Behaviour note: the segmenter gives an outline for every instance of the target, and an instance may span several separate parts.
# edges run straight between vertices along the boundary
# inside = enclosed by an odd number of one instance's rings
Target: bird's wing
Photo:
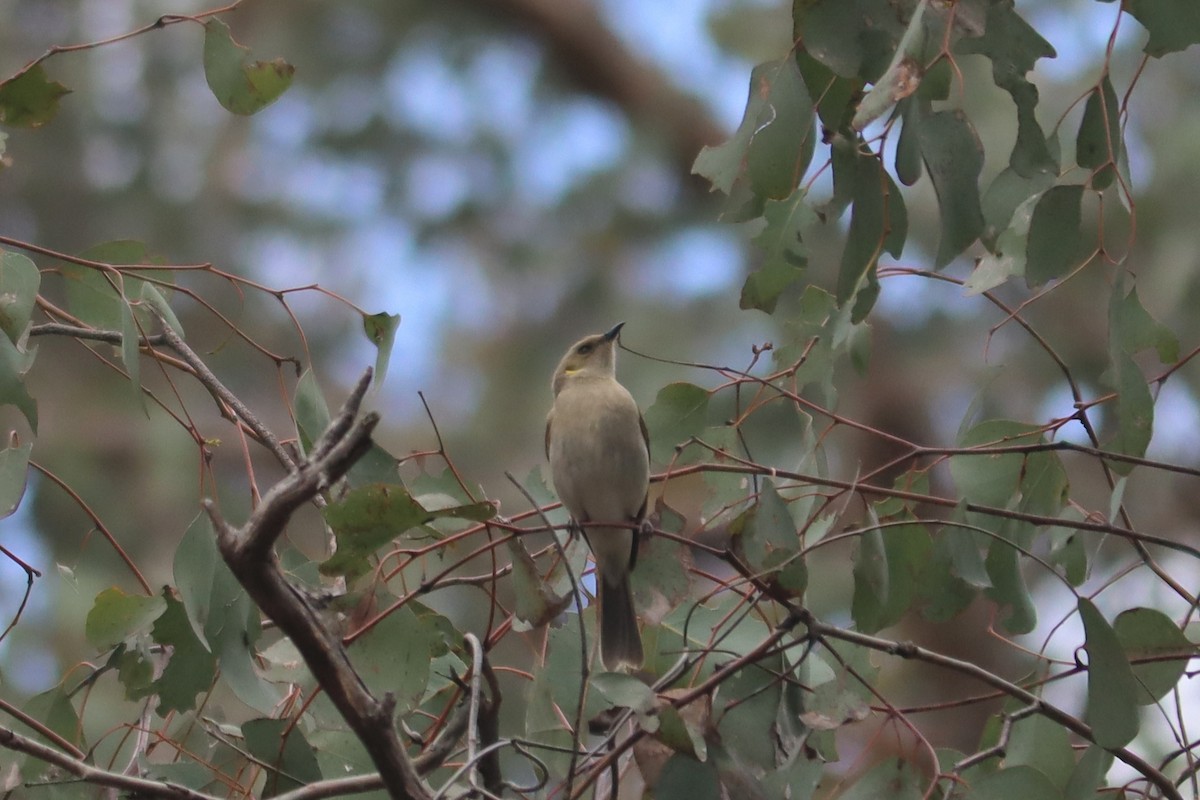
[[[638,420],[641,434],[647,455],[647,461],[649,462],[650,453],[649,442],[649,433],[643,417],[639,410],[638,415]],[[648,485],[647,491],[637,515],[637,519],[640,520],[644,518],[646,514],[648,501]],[[636,559],[636,544],[634,550],[634,559]]]
[[[648,459],[650,454],[649,441],[649,433],[643,417],[639,410],[638,419],[641,435],[646,449]]]
[[[553,407],[548,414],[546,424],[544,442],[545,454],[547,459],[549,459],[549,450],[551,438],[551,429],[553,418]],[[643,433],[645,433],[645,428],[643,422]]]

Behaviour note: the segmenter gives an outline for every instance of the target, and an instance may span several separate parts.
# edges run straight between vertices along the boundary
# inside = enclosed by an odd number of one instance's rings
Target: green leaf
[[[64,262],[59,268],[66,281],[68,306],[74,316],[89,325],[102,330],[121,330],[126,317],[130,312],[128,298],[142,297],[144,277],[132,270],[103,269]],[[79,254],[81,258],[110,265],[122,265],[153,264],[160,260],[150,256],[144,243],[132,240],[115,240],[91,247]],[[155,322],[146,309],[139,308],[134,311],[142,327],[149,327]]]
[[[1195,44],[1200,43],[1200,15],[1191,0],[1128,0],[1124,7],[1148,30],[1150,36],[1144,50],[1147,54],[1157,58],[1169,53],[1182,51]]]
[[[630,577],[636,606],[661,616],[668,608],[673,608],[687,597],[691,585],[689,569],[692,563],[690,550],[677,542],[660,536],[654,536],[642,543],[638,553],[636,567]],[[668,510],[660,505],[661,527],[679,534],[682,530],[682,524],[671,524]]]
[[[767,100],[760,90],[770,69],[769,63],[755,67],[751,74],[747,104],[741,123],[732,137],[721,145],[703,147],[692,166],[692,173],[706,178],[718,189],[727,195],[732,194],[736,179],[742,174],[748,147],[760,123],[760,119]]]
[[[0,519],[10,516],[18,507],[26,489],[29,457],[31,452],[32,444],[10,447],[0,450]]]
[[[0,83],[0,122],[15,127],[37,128],[56,117],[60,98],[72,91],[60,83],[50,80],[42,66],[38,64]]]
[[[763,215],[767,225],[752,241],[764,250],[764,259],[759,268],[748,276],[743,287],[739,303],[742,309],[754,308],[773,314],[780,294],[792,283],[803,275],[803,270],[807,265],[808,251],[803,239],[803,231],[817,221],[816,214],[808,203],[806,193],[798,189],[790,198],[784,201],[771,200],[766,203]]]
[[[797,307],[792,309],[788,320],[784,323],[785,337],[783,342],[777,341],[773,354],[773,364],[780,369],[794,369],[793,379],[799,388],[815,384],[821,392],[827,408],[836,405],[837,390],[833,380],[834,364],[834,342],[844,341],[849,329],[849,309],[839,310],[834,297],[811,283],[805,290]]]
[[[229,571],[218,571],[214,585],[214,608],[221,608],[225,613],[210,616],[205,634],[218,660],[222,680],[243,704],[263,714],[274,712],[281,699],[279,690],[267,681],[260,670],[256,643],[262,632],[261,613]]]
[[[323,774],[343,776],[362,775],[374,773],[378,770],[358,736],[348,729],[334,729],[326,728],[311,731],[309,738]],[[363,796],[379,800],[378,793]]]
[[[1138,684],[1136,702],[1141,705],[1150,705],[1160,700],[1176,686],[1186,670],[1188,660],[1197,655],[1197,649],[1170,618],[1157,609],[1141,607],[1127,610],[1118,615],[1114,622],[1114,632],[1126,656],[1131,663],[1140,659],[1148,659],[1147,663],[1132,664],[1132,672]]]
[[[430,666],[435,648],[440,646],[440,636],[430,618],[420,618],[407,605],[381,620],[355,643],[350,650],[351,661],[375,698],[382,698],[386,692],[391,692],[396,699],[398,715],[402,716],[420,704],[430,677]]]
[[[329,504],[323,511],[324,518],[333,531],[337,541],[337,552],[320,565],[320,573],[327,575],[356,575],[366,568],[366,559],[380,547],[411,529],[439,518],[450,518],[483,521],[495,515],[495,505],[485,502],[432,510],[425,509],[403,486],[392,484],[374,484],[353,489],[339,502]]]
[[[769,722],[777,719],[782,697],[780,681],[771,677],[782,673],[782,658],[778,653],[756,661],[752,666],[739,670],[722,682],[720,694],[714,699],[713,718],[717,720],[718,739],[734,761],[758,772],[775,767],[776,761],[776,741],[780,730]],[[718,644],[718,653],[724,649]]]
[[[62,686],[58,685],[31,698],[21,709],[30,717],[37,720],[66,741],[78,747],[86,749],[86,740],[83,736],[83,726],[69,696]]]
[[[870,713],[870,703],[875,699],[859,680],[839,661],[831,656],[814,659],[810,656],[810,684],[815,688],[805,699],[805,709],[800,718],[804,724],[817,731],[833,731],[847,724],[864,720]],[[834,649],[849,666],[870,685],[879,671],[872,663],[871,653],[863,648],[839,642]]]
[[[961,110],[931,113],[922,119],[918,133],[921,154],[937,195],[941,233],[935,263],[936,268],[942,268],[978,238],[983,229],[978,180],[983,164],[983,148],[973,127]]]
[[[971,502],[983,505],[1004,507],[1018,490],[1025,475],[1026,453],[986,453],[977,455],[969,454],[955,454],[950,459],[950,471],[961,496]],[[974,426],[959,438],[957,446],[961,448],[986,447],[991,448],[1043,442],[1039,428],[1022,423],[1006,420],[989,420]]]
[[[861,131],[888,111],[896,102],[909,96],[917,89],[922,77],[927,32],[923,21],[927,0],[921,0],[914,10],[888,67],[862,99],[851,123],[853,130]]]
[[[1080,531],[1065,529],[1059,529],[1060,536],[1052,542],[1051,548],[1046,560],[1050,563],[1061,567],[1063,574],[1073,587],[1078,587],[1087,579],[1089,558]]]
[[[99,594],[87,616],[84,630],[89,642],[98,651],[106,651],[151,626],[166,610],[166,604],[162,597],[152,596],[129,595],[117,587],[110,587]]]
[[[173,566],[173,575],[188,619],[197,637],[202,641],[212,608],[214,582],[217,569],[227,569],[217,550],[216,539],[208,514],[201,513],[196,516],[185,532],[176,551]]]
[[[855,110],[854,104],[860,95],[863,82],[860,78],[846,78],[839,76],[818,60],[805,47],[801,46],[796,49],[796,61],[810,96],[816,100],[817,114],[824,128],[830,131],[849,132],[850,121]]]
[[[675,754],[667,761],[654,788],[654,797],[658,800],[721,800],[721,783],[715,767],[712,763],[698,761],[690,756]]]
[[[920,800],[925,794],[927,782],[922,771],[909,762],[899,758],[888,758],[875,766],[843,793],[839,796],[839,800],[876,800],[881,797],[890,800]]]
[[[881,627],[889,627],[897,623],[912,606],[923,584],[925,570],[931,559],[933,548],[931,537],[924,526],[913,523],[890,526],[881,530],[888,569],[888,591],[885,605],[881,608],[879,620]]]
[[[385,380],[397,329],[400,323],[400,315],[382,312],[374,314],[362,316],[363,328],[365,335],[377,348],[377,355],[374,372],[374,383],[375,387],[382,386]]]
[[[706,429],[709,398],[709,391],[693,384],[678,382],[663,387],[658,393],[654,403],[645,413],[644,417],[650,436],[650,452],[652,461],[661,464],[670,462],[679,446],[683,445],[690,439],[701,434]],[[682,458],[675,463],[686,463],[687,459]]]
[[[1011,800],[1016,797],[1025,800],[1061,800],[1063,794],[1050,780],[1047,776],[1031,766],[1020,765],[999,770],[986,775],[974,782],[970,796],[971,800]]]
[[[321,780],[323,776],[312,747],[306,740],[296,720],[285,719],[261,718],[246,721],[241,726],[247,749],[257,760],[268,766],[266,782],[261,797],[272,797],[287,791]]]
[[[854,588],[851,612],[857,630],[866,633],[874,633],[884,627],[881,620],[883,608],[888,599],[888,566],[882,531],[873,526],[858,538],[858,545],[855,552],[853,570]]]
[[[1110,320],[1110,325],[1114,327],[1115,346],[1122,352],[1132,355],[1149,348],[1154,348],[1161,363],[1172,364],[1179,359],[1179,340],[1170,328],[1154,319],[1141,304],[1136,287],[1126,294],[1120,289],[1114,289]]]
[[[802,597],[808,581],[807,569],[800,555],[801,541],[786,504],[770,479],[763,479],[757,502],[731,525],[734,551],[758,574],[790,596]]]
[[[29,346],[24,350],[18,348],[8,337],[0,337],[0,406],[12,405],[20,410],[35,433],[38,425],[38,414],[36,402],[28,392],[24,378],[31,368],[38,348]]]
[[[926,619],[935,622],[943,622],[952,619],[968,607],[975,598],[976,590],[954,571],[955,565],[952,549],[955,540],[969,548],[976,565],[975,571],[986,583],[986,570],[978,553],[966,531],[949,528],[941,532],[935,541],[930,555],[922,568],[917,584],[922,616]]]
[[[1114,755],[1093,744],[1088,746],[1078,761],[1069,779],[1064,792],[1064,800],[1093,800],[1104,785],[1105,778],[1114,760]]]
[[[1065,504],[1067,492],[1067,477],[1058,454],[1050,450],[1026,453],[959,453],[950,458],[950,470],[962,497],[971,502],[983,505],[1004,507],[1019,492],[1019,509],[1043,515],[1055,515]],[[1007,420],[989,420],[976,425],[960,436],[958,446],[965,449],[977,447],[991,449],[1017,445],[1045,444],[1040,427]]]
[[[716,638],[720,637],[722,651],[739,655],[751,652],[770,632],[758,618],[748,617],[731,620],[732,613],[737,604],[733,598],[722,598],[711,605],[696,605],[685,603],[672,610],[661,622],[659,633],[659,651],[670,654],[670,659],[666,661],[666,666],[673,664],[681,648],[708,648]],[[703,666],[701,671],[707,676],[715,669],[711,658]]]
[[[182,338],[186,337],[183,326],[159,288],[150,282],[142,282],[138,299],[140,303],[151,306],[156,309],[170,329]]]
[[[854,199],[854,195],[857,184],[857,174],[860,164],[864,163],[864,156],[860,154],[856,141],[843,136],[835,136],[831,143],[830,157],[833,185],[833,192],[828,201],[817,210],[818,218],[826,224],[839,219]]]
[[[581,615],[567,614],[561,627],[549,629],[542,664],[534,672],[534,679],[528,683],[525,723],[526,735],[535,741],[570,748],[572,737],[564,721],[573,718],[581,689],[580,636]],[[563,775],[570,760],[569,753],[555,753],[547,751],[538,754],[549,766],[552,774]],[[589,719],[604,709],[605,704],[598,693],[588,691],[584,704],[584,719]],[[595,619],[590,607],[583,616],[592,618],[588,621],[588,629],[595,630]],[[591,651],[596,652],[596,639],[589,633],[588,644]]]
[[[896,176],[904,186],[912,186],[920,179],[922,172],[922,164],[920,152],[918,132],[922,116],[917,99],[909,98],[902,101],[898,107],[902,121],[902,128],[897,144],[894,165]]]
[[[144,778],[186,787],[201,792],[210,787],[213,781],[213,776],[211,766],[192,761],[182,761],[174,763],[156,763],[149,760],[144,757],[140,757],[138,762],[139,774]]]
[[[132,308],[126,303],[122,302],[119,306],[121,314],[121,327],[122,339],[120,349],[121,357],[135,397],[144,413],[149,413],[142,390],[140,376],[139,344],[141,337],[141,333],[135,321]]]
[[[1113,451],[1139,457],[1144,456],[1152,435],[1154,411],[1153,398],[1145,377],[1129,355],[1117,352],[1112,354],[1113,364],[1107,376],[1117,395],[1114,403],[1116,431],[1108,445]],[[1132,471],[1134,464],[1115,461],[1108,464],[1117,474],[1126,475]]]
[[[1051,173],[1040,173],[1027,177],[1008,166],[995,177],[982,198],[982,209],[985,221],[983,237],[990,250],[998,255],[1014,253],[1011,239],[1008,247],[1001,247],[1000,237],[1011,229],[1019,232],[1019,251],[1021,268],[1010,273],[1023,276],[1027,234],[1034,206],[1043,193],[1055,183],[1055,175]]]
[[[30,324],[40,285],[40,272],[30,259],[18,253],[0,251],[0,328],[14,344],[18,343]]]
[[[1081,237],[1081,204],[1084,187],[1077,185],[1059,185],[1047,190],[1035,206],[1029,229],[1025,273],[1027,284],[1032,288],[1065,275],[1079,256]]]
[[[940,538],[940,542],[944,547],[945,552],[952,562],[952,573],[977,589],[991,587],[991,580],[987,572],[987,567],[981,554],[979,541],[983,536],[969,529],[956,526],[947,526]],[[966,516],[961,502],[955,512],[955,521],[964,521]]]
[[[1010,226],[999,235],[986,255],[979,259],[974,270],[964,283],[964,295],[969,296],[981,294],[1005,283],[1010,277],[1024,275],[1026,268],[1026,256],[1028,248],[1028,233],[1034,209],[1041,195],[1034,195],[1019,205],[1012,214]]]
[[[271,104],[290,86],[296,68],[279,58],[267,62],[257,61],[247,64],[249,49],[239,44],[233,39],[228,26],[219,19],[214,18],[205,23],[204,62],[205,76],[210,89],[221,105],[232,113],[243,115],[251,115]]]
[[[985,564],[991,585],[986,591],[988,596],[1008,612],[1001,620],[1002,627],[1009,633],[1018,634],[1030,633],[1035,629],[1037,621],[1037,607],[1021,567],[1021,554],[1018,547],[1027,551],[1033,539],[1033,527],[1025,523],[1007,521],[997,526],[1000,537],[991,539]]]
[[[196,696],[208,691],[216,674],[217,658],[207,650],[194,631],[182,604],[171,596],[169,592],[164,592],[166,610],[156,621],[152,630],[152,637],[156,643],[170,648],[170,658],[156,684],[156,692],[160,698],[156,713],[161,717],[166,717],[171,711],[186,712],[196,707]]]
[[[153,661],[140,649],[128,649],[120,648],[116,653],[120,654],[117,659],[118,669],[118,680],[124,688],[126,699],[135,701],[154,694],[155,690],[154,674],[155,668]]]
[[[874,81],[884,72],[903,30],[894,11],[888,7],[886,0],[808,0],[793,4],[795,34],[813,57],[842,77],[849,78],[857,77]]]
[[[1116,634],[1090,600],[1080,596],[1078,603],[1079,612],[1084,626],[1085,642],[1088,658],[1087,719],[1094,731],[1096,744],[1109,749],[1120,748],[1131,742],[1140,727],[1137,708],[1138,684]]]
[[[1076,138],[1076,161],[1080,166],[1094,171],[1091,182],[1096,191],[1102,190],[1112,183],[1115,176],[1115,166],[1122,148],[1118,101],[1109,76],[1105,74],[1100,83],[1089,96]]]
[[[756,85],[763,96],[763,104],[755,130],[746,150],[746,174],[753,192],[762,198],[783,199],[792,195],[802,179],[814,152],[816,135],[813,124],[813,105],[794,58],[786,57],[779,61],[760,66],[762,83]]]
[[[624,673],[604,672],[592,676],[589,683],[615,707],[632,709],[637,716],[641,727],[648,732],[653,733],[659,729],[659,719],[656,713],[656,696],[653,690],[637,677]]]
[[[674,751],[704,761],[707,756],[707,744],[704,739],[703,732],[682,716],[677,709],[669,705],[664,705],[659,712],[660,722],[656,737]]]
[[[1017,721],[1013,724],[1005,758],[1005,767],[1026,765],[1036,769],[1048,778],[1060,791],[1065,788],[1075,767],[1075,758],[1069,735],[1063,726],[1039,714],[1033,714]]]
[[[988,5],[983,35],[976,38],[964,37],[957,42],[955,50],[960,53],[976,53],[991,58],[993,79],[997,86],[1008,91],[1017,107],[1018,137],[1010,157],[1010,166],[1023,176],[1030,177],[1040,173],[1057,173],[1057,161],[1051,153],[1045,135],[1035,117],[1039,91],[1025,77],[1039,58],[1056,56],[1054,48],[1007,3],[992,3]]]
[[[574,595],[570,588],[563,594],[556,594],[547,581],[543,579],[535,563],[520,538],[515,537],[508,540],[507,546],[512,560],[512,584],[515,603],[513,629],[519,632],[537,628],[550,622],[567,608],[573,600]]]
[[[907,218],[900,192],[883,169],[878,159],[870,156],[861,156],[855,172],[852,216],[838,275],[837,298],[838,305],[843,305],[858,293],[868,275],[873,274],[880,256],[885,249],[896,257],[901,252],[907,233]],[[854,321],[860,320],[866,315],[855,310]]]
[[[293,413],[296,421],[298,437],[305,454],[311,453],[314,444],[329,425],[331,416],[323,394],[318,385],[311,369],[306,369],[297,382],[293,404]]]

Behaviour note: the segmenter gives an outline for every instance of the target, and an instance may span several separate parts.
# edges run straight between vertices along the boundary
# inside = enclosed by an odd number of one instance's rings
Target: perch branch
[[[431,795],[405,750],[393,720],[395,702],[391,694],[377,700],[356,672],[339,638],[332,634],[305,593],[287,581],[272,548],[294,512],[328,486],[340,479],[371,446],[371,433],[380,420],[377,414],[357,415],[373,373],[368,369],[309,456],[264,495],[262,501],[242,527],[234,528],[223,519],[210,500],[204,506],[213,521],[223,559],[258,607],[290,638],[319,683],[367,750],[387,791],[393,798],[426,800]]]

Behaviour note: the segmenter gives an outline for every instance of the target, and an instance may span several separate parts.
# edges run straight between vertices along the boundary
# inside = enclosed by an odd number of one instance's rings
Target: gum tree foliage
[[[136,242],[115,240],[72,255],[6,237],[0,267],[0,396],[27,426],[0,454],[0,515],[15,512],[38,454],[38,346],[49,337],[70,338],[129,382],[128,413],[168,419],[193,436],[204,499],[173,556],[173,583],[152,587],[99,517],[92,525],[124,563],[126,579],[97,592],[80,632],[90,656],[21,708],[0,700],[0,782],[13,796],[94,797],[101,785],[145,797],[322,796],[384,790],[397,797],[606,795],[615,782],[657,797],[1011,797],[1196,796],[1196,702],[1188,684],[1199,551],[1188,539],[1140,527],[1124,489],[1138,472],[1196,481],[1200,469],[1148,459],[1157,391],[1196,354],[1144,308],[1126,257],[1138,228],[1124,131],[1142,71],[1116,78],[1104,67],[1081,97],[1078,124],[1044,127],[1030,70],[1055,49],[1008,1],[795,0],[792,51],[751,71],[744,121],[727,142],[700,152],[693,168],[726,197],[723,219],[748,224],[762,257],[741,288],[741,308],[774,316],[784,334],[738,367],[693,364],[697,381],[666,384],[646,412],[655,471],[654,533],[642,543],[634,579],[649,658],[642,674],[603,674],[594,657],[594,609],[586,600],[586,553],[538,472],[517,481],[526,509],[501,517],[487,497],[508,489],[478,486],[443,446],[400,458],[370,440],[378,416],[360,409],[370,381],[383,381],[399,317],[346,307],[378,349],[378,364],[332,412],[304,356],[303,317],[286,347],[261,343],[251,321],[222,319],[228,343],[268,366],[261,379],[278,382],[291,424],[270,426],[210,369],[179,317],[220,313],[206,298],[219,285],[288,305],[289,295],[209,265],[175,265]],[[1074,406],[1067,417],[994,419],[973,403],[952,442],[903,441],[838,412],[840,367],[871,371],[872,309],[895,276],[957,284],[994,305],[1000,325],[1019,327],[1055,365]],[[204,18],[203,68],[212,93],[231,114],[253,114],[287,91],[294,69],[282,59],[255,60],[215,13]],[[1031,309],[1080,285],[1108,287],[1084,305],[1108,338],[1102,386],[1091,386],[1028,318]],[[924,621],[984,627],[1005,642],[1034,630],[1045,613],[1032,587],[1050,582],[1073,599],[1041,643],[1023,644],[1007,667],[906,639]],[[1200,39],[1195,11],[1184,1],[1146,0],[1113,7],[1113,24],[1144,27],[1146,60],[1185,50]],[[0,84],[0,121],[33,129],[50,121],[69,90],[53,78],[53,52]],[[1011,97],[1016,136],[1004,170],[983,182],[984,147],[965,103],[987,80]],[[923,733],[929,714],[985,702],[995,713],[971,748],[936,747]],[[865,471],[827,459],[827,442],[848,429],[890,440],[896,459]],[[246,464],[234,489],[214,472],[216,441],[195,415],[214,411]],[[906,197],[933,188],[939,235],[931,248],[909,245]],[[809,239],[823,230],[842,242],[836,278],[828,287],[809,281]],[[905,669],[961,678],[920,703],[900,686]],[[314,558],[284,535],[295,515],[319,518],[323,555]],[[438,598],[456,591],[487,610],[483,627],[459,625]],[[828,584],[848,586],[844,607],[816,611],[805,600]],[[1103,475],[1107,497],[1077,498],[1072,484],[1084,470]],[[34,593],[47,577],[6,547]],[[849,547],[851,567],[831,570],[821,551]],[[966,252],[978,255],[969,273],[938,271]],[[1155,591],[1124,593],[1130,574]],[[1068,441],[1058,433],[1075,422],[1086,435]],[[991,70],[963,69],[968,58],[985,59]]]

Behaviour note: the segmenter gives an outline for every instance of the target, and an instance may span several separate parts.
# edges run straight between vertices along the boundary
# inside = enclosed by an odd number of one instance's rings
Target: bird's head
[[[615,356],[616,342],[624,321],[605,333],[590,335],[580,340],[571,346],[561,360],[554,374],[553,387],[556,396],[569,381],[584,377],[611,377],[615,375]]]

